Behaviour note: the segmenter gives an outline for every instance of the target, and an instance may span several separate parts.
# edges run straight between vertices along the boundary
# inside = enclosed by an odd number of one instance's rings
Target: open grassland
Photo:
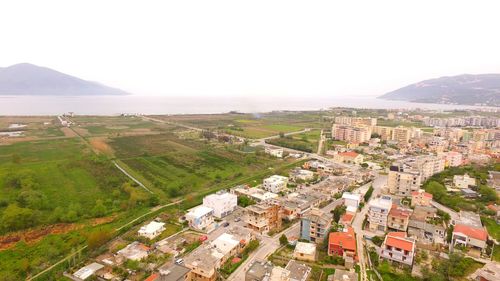
[[[17,131],[24,131],[23,136],[19,137],[12,138],[6,139],[3,141],[13,142],[36,139],[45,138],[64,137],[64,132],[60,129],[62,128],[56,116],[0,116],[0,132]],[[15,127],[15,125],[22,125],[19,127]]]
[[[267,143],[279,146],[298,150],[306,152],[317,152],[320,136],[320,130],[312,130],[307,132],[271,139],[266,140]]]
[[[81,135],[85,137],[88,136],[114,136],[125,135],[148,134],[160,132],[169,129],[170,126],[145,120],[139,116],[76,116],[68,118],[75,123],[74,129]]]
[[[268,137],[277,135],[281,132],[286,133],[303,130],[305,128],[315,128],[328,127],[330,123],[322,121],[322,112],[272,112],[274,113],[256,114],[218,114],[196,115],[153,116],[156,118],[176,123],[197,127],[204,129],[221,130],[231,134],[254,139]]]
[[[116,157],[139,177],[155,191],[168,198],[176,198],[180,196],[197,193],[238,181],[255,173],[283,163],[282,160],[273,159],[263,155],[241,153],[229,147],[218,147],[212,144],[194,140],[181,140],[172,134],[163,134],[159,135],[114,138],[110,143],[115,153]]]

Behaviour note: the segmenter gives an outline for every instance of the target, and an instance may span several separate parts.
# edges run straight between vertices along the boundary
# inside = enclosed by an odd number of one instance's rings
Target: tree
[[[447,239],[446,237],[447,243],[451,243],[453,234],[454,226],[452,225],[450,225],[447,230]]]
[[[368,202],[369,198],[370,199],[374,189],[373,190],[373,186],[370,186],[366,193],[365,193],[364,197],[364,201],[367,202]]]
[[[2,230],[7,231],[13,231],[27,228],[35,225],[37,221],[37,217],[36,213],[32,210],[28,208],[24,208],[20,207],[16,204],[11,204],[4,210],[0,220],[0,226]]]
[[[279,239],[280,245],[284,246],[288,244],[289,243],[288,240],[287,236],[284,234],[283,233]]]
[[[106,243],[112,236],[110,231],[108,230],[103,229],[99,229],[89,233],[87,237],[87,241],[89,249],[93,250],[98,248]]]
[[[154,194],[149,197],[149,205],[152,206],[156,206],[160,204],[160,199],[158,195]]]
[[[106,208],[102,200],[98,199],[96,202],[96,204],[92,210],[92,214],[96,217],[101,217],[105,215],[106,213]]]
[[[341,205],[334,208],[333,213],[334,220],[337,224],[340,219],[340,218],[346,211],[346,207],[345,205]]]
[[[369,167],[368,163],[361,163],[360,165],[361,167],[366,169],[367,168]]]

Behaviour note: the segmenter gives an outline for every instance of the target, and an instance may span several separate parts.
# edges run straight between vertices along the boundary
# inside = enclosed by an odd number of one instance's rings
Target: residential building
[[[421,181],[421,176],[419,172],[414,170],[407,166],[401,165],[391,165],[389,169],[387,185],[390,193],[400,196],[409,196],[413,191],[417,191],[420,187]]]
[[[202,231],[208,232],[213,229],[214,219],[214,215],[213,217],[214,210],[211,208],[201,205],[191,209],[185,216],[186,220],[191,228]]]
[[[331,255],[336,255],[344,258],[345,259],[351,259],[355,261],[357,258],[356,253],[356,240],[354,231],[352,227],[347,227],[346,231],[338,232],[333,232],[329,234],[328,247],[328,255],[333,256]]]
[[[314,179],[314,172],[311,171],[298,168],[297,168],[290,170],[290,174],[289,176],[291,180],[295,181],[299,180],[304,181],[309,181]]]
[[[293,258],[303,261],[315,261],[316,259],[316,244],[312,243],[301,242],[297,242],[293,254]]]
[[[275,175],[272,176],[263,180],[263,188],[268,191],[274,193],[278,193],[282,192],[287,191],[288,178],[283,176]]]
[[[208,245],[202,245],[195,249],[195,250],[184,257],[184,266],[191,270],[191,281],[213,281],[217,280],[217,270],[222,266],[221,259],[221,254],[216,250],[211,248],[211,246],[207,244]]]
[[[430,206],[433,196],[432,194],[428,193],[421,189],[417,190],[419,191],[413,191],[411,194],[411,206],[414,207],[418,205],[421,206]]]
[[[216,250],[218,255],[220,259],[220,263],[223,264],[231,257],[237,255],[244,246],[239,239],[231,234],[227,233],[224,233],[209,243],[212,249]]]
[[[377,118],[363,117],[358,117],[340,116],[336,116],[334,120],[336,124],[348,125],[357,126],[376,126],[377,122]]]
[[[232,189],[235,194],[249,197],[258,202],[268,201],[271,200],[276,199],[280,196],[279,195],[271,192],[268,192],[262,189],[253,187],[242,186]]]
[[[392,139],[393,141],[397,141],[399,143],[409,143],[411,136],[411,128],[399,126],[392,129]]]
[[[282,158],[283,156],[284,150],[281,148],[276,148],[266,147],[264,152],[270,155],[278,158]]]
[[[358,208],[360,203],[361,203],[362,198],[361,194],[356,193],[344,192],[342,195],[343,204],[346,206],[351,206],[356,208],[356,209]]]
[[[357,164],[361,164],[364,160],[364,158],[362,154],[357,153],[353,151],[349,151],[347,152],[343,152],[339,153],[334,156],[334,161],[341,163]]]
[[[352,223],[354,216],[355,215],[347,213],[343,215],[342,215],[338,223],[338,224],[343,226],[344,228],[345,229],[350,226],[352,225]]]
[[[89,278],[94,275],[95,275],[96,272],[104,268],[104,266],[98,263],[94,263],[96,262],[89,264],[81,268],[72,275],[77,278],[79,278],[76,280],[85,280]]]
[[[457,245],[466,247],[470,247],[482,251],[484,251],[487,245],[486,244],[488,237],[487,231],[484,227],[480,226],[473,226],[459,223],[454,226],[452,237],[452,245],[457,246]]]
[[[137,261],[141,260],[145,258],[150,254],[151,248],[139,242],[135,241],[133,242],[117,252],[117,259],[120,261],[129,260],[133,260]]]
[[[311,273],[312,268],[302,263],[296,261],[292,259],[293,260],[290,260],[285,268],[287,270],[290,272],[290,281],[306,281],[309,277]]]
[[[138,234],[149,239],[152,239],[156,237],[162,233],[165,229],[164,225],[166,224],[162,222],[153,221],[151,222],[145,226],[143,226],[139,229]]]
[[[154,273],[151,277],[145,280],[149,281],[187,281],[191,280],[191,269],[181,265],[177,264],[173,264],[169,265],[168,263],[158,268],[158,273]],[[151,278],[153,276],[156,278]]]
[[[237,207],[237,195],[226,192],[218,192],[217,193],[208,195],[203,198],[203,206],[213,209],[213,216],[220,219],[226,216],[234,211]]]
[[[405,209],[394,204],[389,212],[388,219],[388,224],[387,226],[392,229],[400,231],[406,231],[408,227],[409,220],[412,213],[411,209]]]
[[[371,137],[371,127],[363,126],[353,126],[333,124],[332,129],[332,139],[343,141],[355,143],[363,143],[368,141]]]
[[[386,259],[397,262],[412,266],[415,252],[416,249],[415,242],[413,239],[407,237],[406,232],[389,232],[386,236],[380,250],[379,256],[383,259]]]
[[[245,281],[290,281],[290,271],[278,266],[274,266],[271,262],[262,260],[254,260],[251,264],[245,275]]]
[[[382,196],[377,198],[376,198],[369,201],[368,219],[369,225],[369,229],[372,231],[387,231],[387,222],[389,213],[392,207],[392,198],[389,196]]]
[[[421,243],[428,244],[445,244],[446,229],[443,224],[436,224],[428,222],[429,219],[435,217],[437,210],[432,207],[425,207],[416,205],[414,212],[410,218],[408,226],[408,235]]]
[[[247,227],[260,233],[266,233],[272,230],[277,230],[281,228],[282,220],[282,213],[278,204],[267,202],[261,202],[261,203],[249,206],[245,208],[245,216],[244,220],[247,226]]]
[[[444,153],[445,162],[445,166],[448,167],[457,167],[463,164],[463,157],[461,153],[453,151],[451,151],[449,152]]]
[[[392,140],[393,128],[393,127],[378,126],[374,126],[373,129],[373,133],[375,133],[379,135],[381,140],[385,141],[389,141]]]
[[[323,242],[326,236],[330,229],[331,225],[332,218],[329,214],[324,212],[319,209],[314,208],[307,213],[301,218],[300,231],[300,238],[313,242],[319,243]]]
[[[471,178],[468,174],[463,174],[465,175],[455,175],[453,178],[453,183],[455,187],[462,189],[471,187],[476,185],[476,180],[475,178]]]
[[[340,269],[336,269],[333,275],[328,276],[327,281],[358,281],[358,275],[356,272],[352,271],[348,271]]]
[[[500,280],[500,263],[496,262],[490,262],[486,264],[485,263],[484,267],[478,269],[471,275],[471,279],[475,281],[496,281]]]

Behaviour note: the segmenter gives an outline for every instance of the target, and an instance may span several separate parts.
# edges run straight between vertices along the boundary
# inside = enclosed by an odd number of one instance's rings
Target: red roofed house
[[[334,232],[329,234],[328,253],[329,256],[336,255],[341,256],[345,259],[347,257],[356,260],[356,242],[355,235],[354,231],[352,227],[348,227],[346,232]]]
[[[487,231],[482,227],[476,227],[468,225],[462,224],[456,224],[453,231],[452,242],[454,246],[461,245],[467,247],[471,247],[479,249],[482,251],[486,248],[486,244],[488,237]]]
[[[353,214],[349,214],[345,213],[347,214],[342,215],[339,221],[339,224],[344,226],[344,228],[350,227],[353,220],[354,216]]]
[[[333,157],[336,162],[346,163],[361,164],[364,160],[364,159],[363,155],[357,153],[352,151],[348,152],[345,152],[339,153]]]
[[[406,232],[389,232],[386,236],[384,242],[381,247],[379,256],[382,258],[401,263],[408,265],[412,265],[415,252],[416,248],[414,240],[407,237]]]
[[[404,209],[394,204],[393,205],[393,206],[389,212],[388,217],[387,225],[389,228],[401,231],[406,231],[408,227],[410,217],[412,213],[411,209]]]
[[[431,202],[433,198],[433,195],[424,191],[424,190],[419,189],[421,190],[415,191],[414,190],[411,194],[411,206],[413,207],[417,205],[424,206],[430,206]]]

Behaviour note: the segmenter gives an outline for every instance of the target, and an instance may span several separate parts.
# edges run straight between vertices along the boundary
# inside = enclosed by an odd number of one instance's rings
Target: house
[[[329,276],[328,275],[327,281],[358,281],[358,275],[356,272],[343,270],[341,269],[336,269],[334,274]]]
[[[262,189],[253,187],[240,186],[233,189],[234,194],[246,196],[258,202],[266,201],[278,198],[279,196],[280,195],[274,193],[268,192]]]
[[[415,252],[416,248],[414,239],[408,238],[405,232],[389,232],[386,236],[382,245],[379,251],[380,258],[402,263],[407,265],[412,266]]]
[[[217,193],[208,195],[203,198],[203,206],[213,209],[213,216],[220,219],[226,216],[231,213],[236,209],[237,205],[237,195],[222,191]]]
[[[324,212],[319,209],[314,208],[303,216],[301,219],[300,230],[300,238],[313,242],[319,243],[323,242],[326,236],[330,229],[332,219],[330,214]]]
[[[151,275],[144,281],[186,281],[191,280],[191,269],[181,265],[177,264],[168,265],[168,263],[158,268],[158,272]]]
[[[446,230],[443,224],[435,224],[428,222],[437,216],[437,209],[433,207],[429,207],[417,205],[415,208],[413,213],[410,217],[408,228],[408,235],[421,243],[428,244],[444,244],[445,242]]]
[[[239,253],[241,248],[243,248],[244,244],[239,242],[241,241],[231,234],[227,233],[223,233],[211,242],[210,241],[210,245],[214,251],[217,251],[217,255],[220,259],[220,263],[223,264],[232,256],[234,256]]]
[[[462,194],[463,197],[468,198],[477,198],[479,196],[477,192],[469,188],[464,188],[460,190]]]
[[[283,176],[278,175],[274,175],[270,177],[263,180],[263,188],[268,191],[274,193],[278,193],[282,192],[287,191],[288,178]]]
[[[345,228],[351,226],[354,216],[354,215],[345,213],[347,214],[342,215],[338,223],[344,227]]]
[[[296,168],[291,170],[289,176],[291,180],[295,181],[299,180],[300,181],[309,181],[314,179],[314,172],[310,171],[311,170],[306,170],[298,168]]]
[[[349,258],[356,260],[356,240],[354,231],[352,227],[347,227],[346,231],[340,232],[333,232],[329,234],[328,245],[328,255],[335,255],[343,257],[344,259]]]
[[[413,191],[411,194],[411,206],[414,207],[417,205],[422,206],[430,206],[433,196],[432,194],[428,193],[421,189],[417,190],[419,191]]]
[[[342,195],[343,204],[346,206],[351,206],[356,208],[356,209],[358,208],[360,203],[361,203],[362,198],[361,194],[346,192],[345,191]]]
[[[392,229],[400,231],[406,231],[408,226],[409,221],[412,211],[409,209],[405,209],[394,204],[389,212],[387,226]]]
[[[484,267],[478,269],[471,275],[471,279],[477,281],[495,281],[500,280],[500,264],[496,262],[491,262],[493,263],[488,263],[484,265]]]
[[[261,203],[249,206],[245,208],[245,216],[244,220],[247,227],[257,232],[261,233],[266,233],[272,230],[277,230],[281,228],[282,220],[282,214],[280,206],[278,204],[267,202],[261,202]]]
[[[348,151],[350,152],[343,152],[339,153],[334,156],[334,161],[341,163],[357,164],[361,164],[364,160],[364,158],[362,154],[357,153],[353,151]]]
[[[264,152],[272,156],[279,158],[283,158],[283,156],[284,150],[282,148],[266,147]]]
[[[389,196],[382,196],[377,198],[370,200],[369,205],[368,215],[369,229],[372,231],[387,231],[387,222],[389,213],[392,207],[392,198]]]
[[[217,251],[207,244],[208,245],[201,245],[182,259],[184,259],[184,266],[191,270],[191,280],[196,281],[213,281],[217,280],[217,270],[221,267],[222,263],[221,262],[222,254]]]
[[[186,215],[186,220],[189,224],[190,227],[196,230],[208,232],[213,229],[214,219],[213,215],[214,211],[213,209],[202,205],[196,207],[191,209]]]
[[[309,277],[311,273],[312,268],[302,263],[300,263],[292,259],[293,260],[290,260],[285,268],[287,270],[290,272],[290,281],[306,281]]]
[[[297,242],[293,254],[293,258],[304,261],[315,261],[316,259],[316,245],[313,243],[301,242]]]
[[[252,262],[245,275],[245,281],[290,281],[290,271],[278,266],[275,266],[268,261],[256,260]]]
[[[81,268],[73,274],[73,276],[81,280],[85,280],[94,275],[97,271],[98,271],[105,267],[104,266],[98,263],[94,263],[96,262],[89,264]]]
[[[455,175],[453,178],[453,184],[458,188],[462,189],[471,187],[476,185],[476,179],[474,178],[469,177],[468,173],[463,175]]]
[[[117,258],[121,260],[125,259],[128,260],[135,260],[137,261],[147,257],[148,256],[151,249],[147,246],[139,242],[135,241],[125,247],[117,252],[118,257]]]
[[[138,235],[141,236],[145,237],[149,239],[153,239],[162,233],[165,229],[164,225],[166,224],[162,222],[153,221],[148,224],[149,225],[143,226],[138,230]]]
[[[488,233],[484,227],[473,226],[459,223],[454,226],[452,237],[452,245],[457,246],[457,245],[461,246],[468,247],[482,251],[486,250],[486,244],[488,237]]]

